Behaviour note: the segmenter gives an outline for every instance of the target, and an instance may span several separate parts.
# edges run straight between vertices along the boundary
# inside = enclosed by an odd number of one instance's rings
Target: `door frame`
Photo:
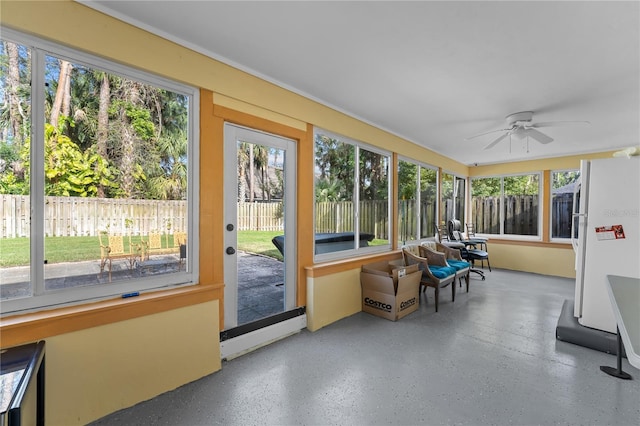
[[[251,128],[230,123],[225,123],[224,130],[224,162],[225,176],[224,219],[225,223],[224,236],[225,249],[230,248],[236,250],[233,254],[225,253],[224,267],[225,283],[225,315],[225,330],[241,325],[237,323],[238,280],[237,273],[237,190],[238,186],[237,175],[237,145],[238,141],[280,149],[284,151],[283,167],[284,171],[284,191],[283,198],[284,202],[285,268],[284,287],[285,299],[282,313],[296,308],[296,235],[296,141],[288,138]],[[231,224],[233,229],[227,229]],[[236,179],[229,178],[236,175]]]

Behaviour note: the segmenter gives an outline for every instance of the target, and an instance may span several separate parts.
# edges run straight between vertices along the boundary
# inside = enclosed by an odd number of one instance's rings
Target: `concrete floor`
[[[555,328],[564,299],[573,297],[573,280],[493,269],[484,282],[473,276],[469,293],[457,292],[455,304],[450,302],[450,292],[443,291],[439,313],[434,312],[432,289],[427,290],[429,304],[422,302],[419,310],[394,323],[362,312],[312,333],[305,331],[225,363],[221,371],[145,402],[98,420],[94,425],[334,425],[413,424],[526,425],[539,424],[640,425],[640,372],[623,359],[623,369],[634,376],[634,380],[624,382],[599,371],[599,365],[617,365],[615,356],[555,340]]]

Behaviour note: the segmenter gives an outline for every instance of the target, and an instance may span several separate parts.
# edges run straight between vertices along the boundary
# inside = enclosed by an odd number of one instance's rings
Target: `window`
[[[398,164],[398,231],[399,243],[404,245],[407,241],[418,240],[433,237],[435,233],[435,225],[437,221],[437,169],[415,163],[410,161],[400,160]]]
[[[315,253],[326,259],[341,257],[359,251],[378,251],[389,248],[390,187],[389,176],[390,155],[386,153],[328,132],[316,129],[315,136],[315,228],[316,235]]]
[[[441,216],[444,223],[448,223],[449,220],[456,219],[460,220],[464,227],[465,215],[465,179],[448,173],[442,173],[442,207]]]
[[[197,217],[194,200],[197,183],[197,90],[4,29],[0,55],[0,109],[0,194],[2,198],[0,238],[2,314],[181,284],[196,282],[197,256],[188,256],[195,248]]]
[[[574,201],[573,196],[574,190],[579,178],[580,174],[578,170],[572,170],[568,171],[555,171],[551,173],[551,212],[550,216],[551,224],[551,239],[567,239],[571,238],[571,229],[573,206]]]
[[[539,236],[540,222],[540,207],[539,203],[540,185],[540,174],[535,174],[509,176],[472,179],[471,187],[472,199],[472,219],[476,232],[506,235],[529,236]]]
[[[501,234],[500,220],[501,192],[501,178],[474,178],[471,182],[471,221],[474,225],[474,229],[476,233],[496,234]]]

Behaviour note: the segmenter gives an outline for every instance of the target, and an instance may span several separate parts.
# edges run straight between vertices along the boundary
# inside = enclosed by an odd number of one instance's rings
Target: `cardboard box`
[[[362,299],[362,311],[394,321],[395,321],[418,309],[419,303],[419,285],[422,274],[417,265],[406,266],[399,266],[385,262],[376,262],[362,266],[361,275]]]

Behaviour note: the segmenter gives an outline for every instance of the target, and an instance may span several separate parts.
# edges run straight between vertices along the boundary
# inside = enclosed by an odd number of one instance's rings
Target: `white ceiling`
[[[337,109],[465,164],[484,164],[612,150],[640,144],[640,2],[581,2],[569,1],[547,2],[474,2],[396,1],[376,2],[168,1],[86,1],[82,3]],[[556,140],[544,146],[530,139],[528,153],[525,142],[506,139],[489,151],[482,148],[501,135],[498,132],[466,141],[465,137],[506,127],[505,115],[524,110],[535,111],[533,122],[586,120],[591,126],[568,126],[539,129]]]

